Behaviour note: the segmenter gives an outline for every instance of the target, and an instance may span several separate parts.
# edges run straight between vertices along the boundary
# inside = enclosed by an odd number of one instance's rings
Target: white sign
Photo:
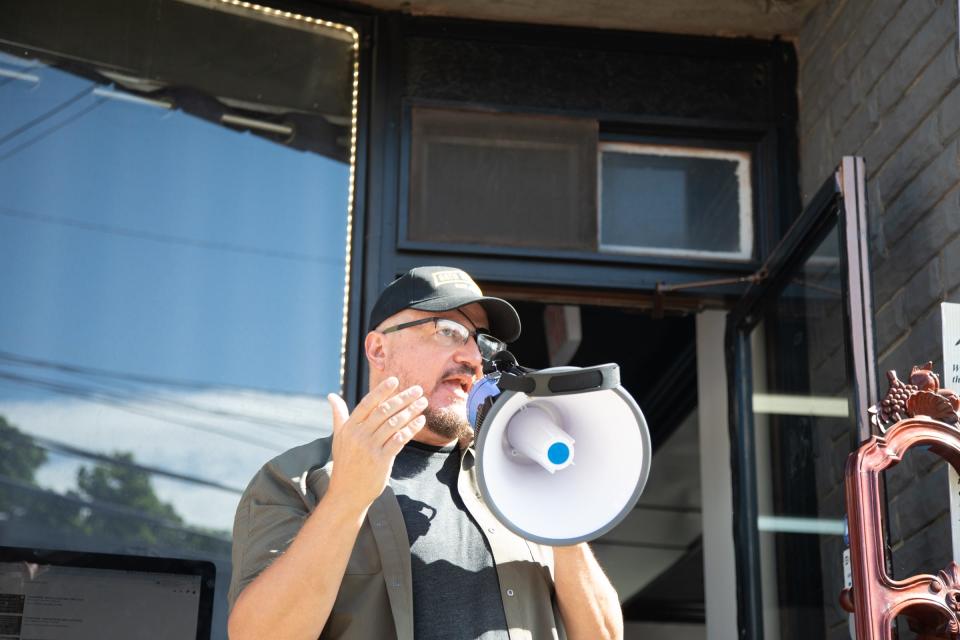
[[[941,306],[943,349],[944,375],[941,381],[941,386],[952,389],[960,389],[960,304],[943,302]]]
[[[941,303],[943,371],[943,375],[941,379],[941,386],[960,391],[960,303]],[[953,559],[960,563],[960,476],[951,465],[948,469],[951,528]]]

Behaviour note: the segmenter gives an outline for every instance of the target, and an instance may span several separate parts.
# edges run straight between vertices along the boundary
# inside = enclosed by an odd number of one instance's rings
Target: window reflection
[[[753,234],[752,192],[750,178],[750,154],[746,152],[632,143],[603,142],[600,146],[600,246],[606,252],[747,260],[752,254]]]
[[[844,529],[843,465],[851,446],[850,386],[844,342],[842,268],[839,260],[841,240],[837,227],[832,227],[764,311],[764,318],[752,335],[753,365],[753,418],[755,439],[760,570],[762,583],[764,638],[825,637],[846,629],[846,616],[831,596],[843,588],[841,557]]]
[[[200,557],[217,561],[219,590],[229,582],[230,531],[239,494],[258,467],[278,452],[329,432],[325,394],[339,390],[351,175],[354,65],[335,71],[345,82],[322,116],[304,111],[301,106],[260,105],[177,85],[174,78],[161,82],[52,56],[44,60],[0,53],[0,286],[4,312],[0,316],[0,545]],[[292,53],[274,38],[251,48],[269,46],[274,61]],[[325,35],[300,33],[296,38],[298,51]],[[250,69],[242,90],[256,92],[257,69]],[[356,43],[343,41],[342,29],[335,44],[352,56]],[[346,95],[346,117],[332,113]],[[7,35],[0,32],[0,46],[14,52]],[[313,80],[322,69],[314,63],[308,70]]]
[[[30,66],[36,84],[13,79],[0,89],[0,109],[7,124],[0,138],[0,288],[9,311],[0,322],[4,349],[0,355],[0,414],[25,431],[89,449],[134,451],[136,460],[193,475],[199,466],[211,475],[243,481],[270,454],[322,430],[319,395],[337,389],[342,307],[337,303],[342,286],[348,166],[335,160],[291,151],[269,141],[140,102],[104,97],[118,92],[51,67]],[[194,490],[183,485],[173,492],[191,521],[227,529],[234,500],[189,499]],[[58,454],[47,461],[42,472],[51,485],[66,489],[81,457]],[[207,459],[209,450],[224,451],[218,462]],[[186,438],[198,455],[183,455]]]

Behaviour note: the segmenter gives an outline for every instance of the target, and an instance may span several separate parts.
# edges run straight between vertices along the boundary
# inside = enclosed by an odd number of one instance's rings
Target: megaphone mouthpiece
[[[511,420],[506,430],[506,440],[511,448],[539,465],[552,474],[565,468],[573,463],[573,438],[560,427],[556,414],[547,408],[531,404],[518,411]]]

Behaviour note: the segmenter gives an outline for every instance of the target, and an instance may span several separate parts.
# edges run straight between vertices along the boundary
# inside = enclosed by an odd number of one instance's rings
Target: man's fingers
[[[421,396],[412,401],[403,409],[394,413],[379,426],[373,435],[375,442],[386,443],[390,437],[420,415],[427,408],[428,404],[427,398]]]
[[[368,393],[358,404],[354,411],[354,415],[360,420],[365,420],[377,407],[381,403],[392,395],[394,391],[399,385],[399,380],[394,376],[390,376],[384,380]]]
[[[397,455],[400,451],[424,426],[426,421],[425,417],[421,414],[394,433],[385,443],[383,449],[385,453],[392,457]]]
[[[423,392],[421,387],[414,385],[380,403],[370,414],[365,421],[370,427],[370,433],[373,433],[385,423],[392,419],[398,412],[404,409],[421,397]]]
[[[422,396],[424,390],[416,384],[399,393],[394,393],[399,383],[396,377],[391,376],[379,384],[363,398],[351,414],[342,398],[333,393],[327,397],[334,415],[334,432],[339,431],[348,420],[352,420],[352,424],[365,426],[360,432],[371,435],[397,413],[405,408]],[[402,427],[415,413],[398,423]]]
[[[331,393],[326,397],[330,406],[333,418],[333,431],[337,433],[349,417],[349,412],[346,403],[339,395]]]

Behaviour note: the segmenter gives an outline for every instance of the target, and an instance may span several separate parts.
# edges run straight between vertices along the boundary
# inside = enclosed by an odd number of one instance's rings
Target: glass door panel
[[[793,226],[768,261],[768,278],[741,299],[728,320],[728,346],[732,413],[737,439],[736,492],[735,498],[741,631],[749,638],[784,640],[846,634],[846,618],[836,601],[843,584],[842,560],[844,525],[843,468],[847,456],[859,440],[865,418],[864,399],[873,398],[871,378],[861,372],[873,370],[872,338],[869,284],[859,274],[869,272],[864,263],[863,202],[857,186],[862,179],[862,161],[848,157]]]
[[[764,628],[766,639],[822,636],[829,613],[825,608],[835,581],[830,565],[840,558],[843,521],[842,461],[852,444],[849,410],[850,387],[843,342],[843,314],[838,255],[838,233],[834,226],[779,295],[773,296],[763,310],[763,318],[752,333],[752,406],[756,447],[757,509],[756,526],[759,536]]]

